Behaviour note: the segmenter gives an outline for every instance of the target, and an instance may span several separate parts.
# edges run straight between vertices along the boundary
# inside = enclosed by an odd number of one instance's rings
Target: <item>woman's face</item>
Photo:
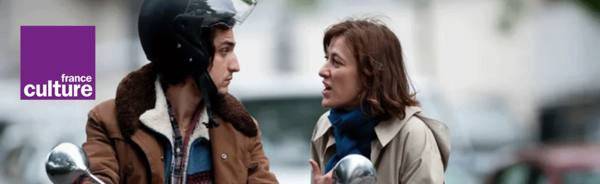
[[[351,110],[359,106],[358,96],[362,89],[361,88],[358,71],[358,63],[354,57],[354,55],[351,51],[346,43],[346,40],[344,36],[334,36],[331,40],[327,49],[326,58],[327,60],[323,67],[320,69],[319,74],[323,79],[323,83],[325,87],[322,93],[323,97],[322,106],[328,108],[339,108],[349,110]]]

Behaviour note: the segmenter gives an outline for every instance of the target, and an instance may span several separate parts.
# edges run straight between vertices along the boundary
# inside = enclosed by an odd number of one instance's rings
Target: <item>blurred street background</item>
[[[426,114],[447,124],[451,131],[452,151],[445,178],[447,184],[504,183],[551,183],[556,180],[565,183],[600,183],[600,79],[600,0],[293,0],[259,0],[258,5],[243,24],[234,28],[237,45],[235,49],[241,68],[230,85],[230,92],[243,102],[260,125],[265,152],[271,161],[271,169],[282,184],[310,184],[309,141],[316,121],[327,109],[320,106],[322,85],[318,72],[325,61],[322,43],[324,29],[348,17],[380,17],[400,38],[411,79]],[[60,142],[70,142],[80,145],[85,141],[85,125],[88,111],[98,103],[114,97],[117,84],[125,75],[147,63],[137,35],[137,17],[143,0],[0,0],[0,183],[49,184],[44,165],[48,151]],[[96,101],[20,101],[20,27],[29,25],[96,25]]]

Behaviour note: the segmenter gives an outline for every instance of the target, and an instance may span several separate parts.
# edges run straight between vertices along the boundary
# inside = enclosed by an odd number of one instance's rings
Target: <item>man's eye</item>
[[[225,54],[223,55],[228,54],[226,53],[230,50],[228,49],[222,49],[221,52],[221,54]]]

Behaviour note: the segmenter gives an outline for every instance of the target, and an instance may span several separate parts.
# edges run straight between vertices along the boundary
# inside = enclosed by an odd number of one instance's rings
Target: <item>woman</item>
[[[385,184],[396,183],[417,183],[421,184],[444,183],[443,177],[448,161],[450,150],[448,129],[444,124],[424,116],[414,95],[410,93],[408,76],[404,64],[400,42],[393,32],[377,20],[370,19],[348,20],[334,25],[327,29],[323,40],[326,62],[319,72],[324,84],[322,106],[331,109],[320,117],[314,130],[311,142],[311,163],[313,170],[312,183],[331,183],[331,170],[340,159],[350,154],[360,154],[370,159],[377,171],[377,183]]]

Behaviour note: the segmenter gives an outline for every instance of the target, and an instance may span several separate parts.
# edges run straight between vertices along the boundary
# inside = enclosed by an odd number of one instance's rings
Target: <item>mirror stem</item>
[[[86,175],[93,181],[97,184],[106,184],[103,182],[98,178],[92,174],[91,173],[89,170],[86,170]]]

